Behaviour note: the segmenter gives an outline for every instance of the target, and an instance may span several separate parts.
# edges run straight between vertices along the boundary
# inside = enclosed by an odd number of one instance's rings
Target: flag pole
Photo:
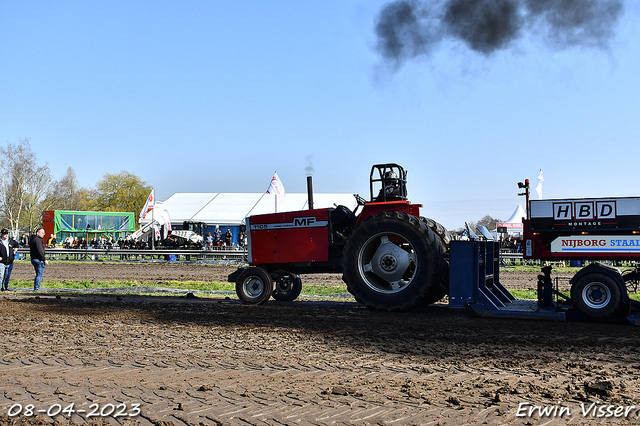
[[[276,172],[274,172],[274,175],[268,188],[266,192],[268,194],[274,194],[274,212],[277,213],[277,195],[280,194],[285,195],[285,191],[283,186]]]
[[[153,207],[151,211],[152,213],[151,221],[152,227],[152,250],[156,249],[155,248],[155,234],[154,215],[155,207],[156,203],[155,196],[155,191],[153,187],[152,186]]]

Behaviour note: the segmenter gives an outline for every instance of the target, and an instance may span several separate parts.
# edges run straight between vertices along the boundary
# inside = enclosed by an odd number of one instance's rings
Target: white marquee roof
[[[158,201],[155,209],[154,216],[160,216],[165,209],[169,215],[171,222],[178,223],[186,221],[201,222],[211,225],[217,224],[224,225],[238,225],[244,223],[245,217],[260,214],[275,213],[275,195],[263,193],[176,193],[163,202]],[[314,202],[314,208],[323,208],[334,207],[334,203],[338,205],[344,205],[353,210],[357,206],[353,194],[313,194]],[[277,212],[283,212],[308,209],[307,193],[288,193],[277,197]]]
[[[505,223],[522,223],[522,218],[526,217],[526,213],[522,206],[518,204],[514,212],[509,219],[504,222]]]

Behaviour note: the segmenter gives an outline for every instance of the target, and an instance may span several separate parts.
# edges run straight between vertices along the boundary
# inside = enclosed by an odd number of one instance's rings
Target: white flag
[[[161,215],[162,218],[164,223],[164,230],[163,235],[164,239],[167,239],[168,235],[171,231],[172,229],[168,211],[164,210]]]
[[[154,209],[155,202],[154,189],[152,189],[148,198],[140,214],[140,219],[145,219],[148,212]]]
[[[540,169],[540,171],[537,182],[536,191],[538,193],[539,199],[542,199],[542,186],[544,181],[542,169]]]
[[[277,172],[275,172],[273,177],[272,178],[269,186],[266,192],[266,193],[271,194],[279,195],[283,195],[285,194],[285,190],[283,185],[280,179],[277,174]]]

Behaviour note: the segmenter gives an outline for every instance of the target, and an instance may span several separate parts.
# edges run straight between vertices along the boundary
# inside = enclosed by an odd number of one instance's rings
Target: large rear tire
[[[440,299],[447,295],[449,292],[449,277],[450,269],[449,256],[451,237],[448,231],[444,226],[430,218],[422,217],[420,219],[433,231],[436,236],[444,254],[444,258],[439,273],[439,281],[438,281],[440,289]]]
[[[612,314],[619,308],[621,301],[621,292],[619,287],[613,279],[605,274],[597,273],[591,273],[583,276],[572,285],[571,292],[571,298],[576,309],[583,314],[590,317],[601,318]]]
[[[274,285],[272,278],[264,269],[257,267],[249,267],[240,273],[236,282],[236,293],[241,301],[248,304],[263,304],[267,302],[273,293]]]
[[[432,219],[424,217],[419,218],[437,235],[442,245],[448,249],[450,245],[451,239],[450,233],[444,226]]]
[[[438,283],[440,270],[443,260],[442,248],[431,229],[414,216],[399,212],[382,212],[363,221],[353,232],[345,247],[343,258],[343,277],[348,289],[358,302],[371,309],[387,311],[407,310],[419,305],[433,303],[441,298]]]

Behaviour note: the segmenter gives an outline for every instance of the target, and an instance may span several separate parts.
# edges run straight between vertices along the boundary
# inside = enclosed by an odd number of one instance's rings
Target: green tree
[[[466,223],[475,231],[479,225],[483,225],[490,231],[496,229],[497,223],[501,223],[503,221],[493,217],[489,215],[486,215],[476,222],[474,221],[467,221]],[[460,227],[450,231],[453,233],[460,235],[461,234],[466,233],[466,227]]]
[[[78,193],[78,205],[77,210],[84,211],[91,211],[94,204],[93,198],[94,194],[93,190],[85,188],[81,188]]]
[[[97,182],[95,187],[86,199],[88,209],[99,211],[122,212],[132,212],[136,213],[140,211],[144,205],[150,192],[152,187],[135,175],[126,171],[122,171],[117,174],[106,173],[101,180]]]
[[[475,224],[476,226],[481,225],[485,226],[488,230],[492,230],[496,229],[497,223],[499,223],[503,221],[501,220],[493,217],[489,215],[485,215]]]

